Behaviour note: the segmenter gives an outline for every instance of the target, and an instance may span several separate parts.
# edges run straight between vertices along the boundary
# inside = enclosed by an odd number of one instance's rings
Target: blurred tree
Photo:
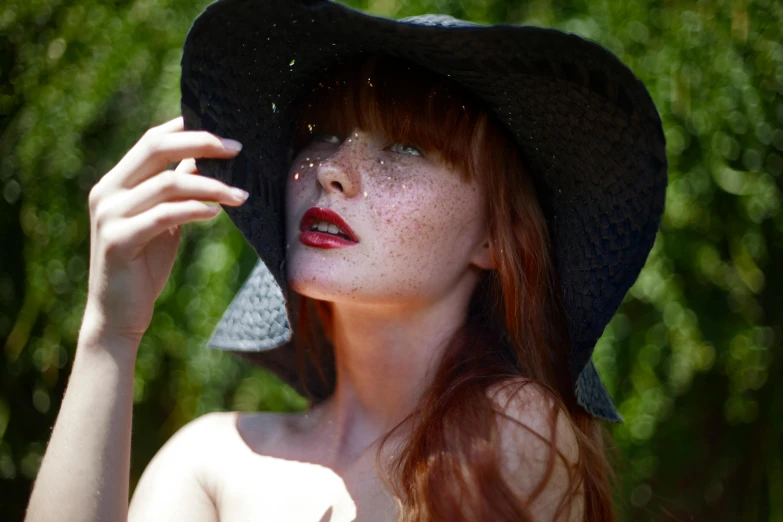
[[[377,14],[396,18],[437,11],[482,23],[521,23],[556,27],[593,39],[617,53],[647,85],[664,121],[670,165],[670,183],[662,229],[645,269],[601,339],[593,357],[628,422],[610,429],[623,457],[617,465],[623,486],[616,497],[622,520],[783,521],[783,397],[781,340],[783,276],[774,270],[774,259],[783,259],[783,213],[780,209],[783,155],[783,5],[776,0],[587,2],[576,0],[410,0],[363,0],[344,3]],[[88,191],[114,165],[146,129],[179,113],[179,59],[187,28],[208,3],[167,0],[131,2],[7,0],[0,7],[0,217],[6,254],[0,256],[0,508],[4,520],[20,520],[64,390],[85,304],[89,250]],[[225,216],[184,228],[180,254],[139,353],[135,381],[132,486],[161,444],[188,420],[212,410],[302,409],[306,401],[265,372],[203,347],[212,328],[257,258]]]

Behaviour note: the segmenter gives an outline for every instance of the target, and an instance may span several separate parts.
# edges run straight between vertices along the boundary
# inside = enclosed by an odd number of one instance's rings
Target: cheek
[[[305,188],[301,178],[295,180],[293,174],[290,174],[286,185],[285,194],[285,199],[287,210],[292,210],[296,208],[296,203],[300,201],[304,198]]]
[[[392,246],[398,245],[413,253],[422,254],[436,250],[440,251],[453,249],[454,243],[463,243],[464,234],[471,232],[471,224],[475,221],[479,208],[478,192],[474,187],[462,185],[456,180],[409,180],[395,184],[392,190],[381,190],[382,198],[371,198],[370,205],[378,219],[379,229],[384,231],[383,236],[393,241]]]
[[[297,210],[303,202],[314,197],[314,192],[317,188],[313,180],[313,174],[307,162],[299,162],[294,164],[289,171],[286,182],[285,195],[286,212],[293,212]]]

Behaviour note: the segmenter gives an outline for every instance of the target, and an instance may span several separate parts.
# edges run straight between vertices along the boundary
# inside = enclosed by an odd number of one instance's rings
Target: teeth
[[[347,238],[348,236],[338,227],[332,223],[328,223],[324,221],[320,221],[312,225],[310,229],[312,231],[316,230],[322,232],[326,232],[335,235],[339,235]]]

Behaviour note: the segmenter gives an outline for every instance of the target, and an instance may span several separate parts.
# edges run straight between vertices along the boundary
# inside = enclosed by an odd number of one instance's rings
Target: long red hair
[[[563,416],[574,433],[579,447],[579,460],[570,473],[571,486],[560,504],[558,514],[571,508],[576,491],[583,490],[584,521],[615,521],[612,498],[614,477],[604,445],[604,427],[577,405],[567,366],[570,342],[548,229],[532,178],[527,173],[523,154],[511,134],[479,100],[447,78],[403,60],[378,55],[361,56],[330,71],[304,99],[291,151],[295,153],[320,130],[346,135],[354,128],[380,132],[394,141],[414,145],[424,152],[437,150],[446,163],[482,185],[487,198],[485,212],[495,269],[484,271],[472,297],[467,321],[454,335],[437,368],[432,383],[409,418],[410,432],[384,475],[399,500],[401,521],[532,521],[529,505],[541,493],[555,466],[556,441],[548,438],[549,454],[545,476],[528,498],[519,498],[501,471],[497,421],[502,414],[489,392],[508,386],[520,387],[534,382],[551,400],[550,433],[554,433],[559,414]],[[319,351],[330,348],[331,310],[328,303],[300,298],[300,328],[306,332],[297,338],[301,357],[308,353],[321,360]],[[382,447],[402,423],[383,439]],[[320,342],[313,332],[318,328],[322,333]],[[319,325],[309,310],[316,309]],[[521,430],[530,428],[515,420]]]

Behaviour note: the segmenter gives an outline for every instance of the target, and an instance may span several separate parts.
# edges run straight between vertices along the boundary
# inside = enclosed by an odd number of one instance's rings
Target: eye
[[[390,147],[391,150],[396,152],[400,150],[405,151],[405,150],[414,152],[413,156],[423,156],[420,150],[414,146],[406,145],[396,142],[398,143],[393,143]],[[398,144],[402,147],[397,147]]]
[[[313,141],[321,141],[334,144],[339,144],[341,140],[338,136],[324,132],[317,132],[313,137]]]

